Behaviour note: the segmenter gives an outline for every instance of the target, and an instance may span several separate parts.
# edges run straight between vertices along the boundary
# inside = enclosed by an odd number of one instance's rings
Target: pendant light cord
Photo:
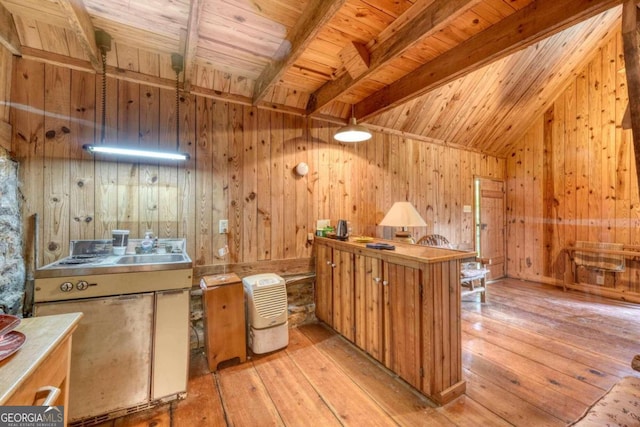
[[[102,98],[101,103],[102,112],[101,138],[101,143],[104,144],[105,140],[106,116],[106,91],[107,87],[106,70],[106,65],[107,57],[106,52],[104,48],[101,49],[102,69]]]

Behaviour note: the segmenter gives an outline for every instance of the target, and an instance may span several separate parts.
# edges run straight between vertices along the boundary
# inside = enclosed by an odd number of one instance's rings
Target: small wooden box
[[[210,371],[216,371],[220,363],[234,359],[238,359],[242,362],[246,361],[246,335],[244,295],[242,281],[236,274],[231,273],[223,275],[215,275],[205,276],[201,279],[200,286],[203,292],[202,296],[203,300],[205,338],[205,347]]]

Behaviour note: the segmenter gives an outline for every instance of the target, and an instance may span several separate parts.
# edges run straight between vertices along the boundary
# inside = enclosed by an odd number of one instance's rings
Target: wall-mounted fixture
[[[335,139],[341,142],[347,142],[351,143],[362,142],[370,139],[372,136],[371,132],[365,127],[357,124],[354,112],[354,107],[352,104],[352,114],[348,124],[345,126],[340,128],[334,135]]]
[[[415,243],[414,239],[407,230],[407,227],[413,227],[428,226],[415,208],[410,202],[404,201],[406,202],[395,202],[379,224],[381,226],[401,227],[401,230],[395,232],[395,239],[409,243]]]
[[[295,168],[295,172],[298,176],[303,177],[307,175],[309,171],[309,167],[307,163],[303,162],[301,162],[297,164]]]
[[[159,160],[169,160],[180,161],[189,159],[191,155],[179,151],[179,126],[180,118],[179,109],[180,105],[179,98],[179,74],[183,68],[183,57],[178,54],[172,54],[172,68],[176,73],[176,151],[152,150],[141,148],[128,147],[125,145],[105,145],[106,108],[106,52],[111,51],[111,36],[107,33],[101,30],[96,30],[95,35],[96,43],[101,51],[102,63],[102,114],[101,137],[100,144],[87,144],[83,145],[83,149],[91,153],[100,153],[111,154],[119,156],[125,156],[134,157],[138,160],[150,159]]]

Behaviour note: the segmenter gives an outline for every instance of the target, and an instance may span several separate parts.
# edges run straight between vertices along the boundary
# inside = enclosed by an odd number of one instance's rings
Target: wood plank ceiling
[[[0,22],[8,22],[0,30],[0,41],[15,54],[76,68],[102,72],[93,32],[103,28],[115,41],[107,57],[107,74],[171,89],[176,76],[171,66],[171,53],[185,55],[185,69],[180,77],[185,89],[195,94],[343,122],[354,112],[359,121],[381,131],[385,129],[505,157],[534,117],[550,103],[566,79],[620,22],[620,0],[197,0],[0,0]]]

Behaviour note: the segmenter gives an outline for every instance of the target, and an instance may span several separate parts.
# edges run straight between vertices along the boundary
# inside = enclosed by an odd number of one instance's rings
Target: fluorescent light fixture
[[[175,160],[188,160],[191,156],[187,153],[172,152],[152,150],[146,150],[116,146],[100,145],[94,145],[84,144],[83,149],[92,153],[100,153],[111,154],[141,158]]]

